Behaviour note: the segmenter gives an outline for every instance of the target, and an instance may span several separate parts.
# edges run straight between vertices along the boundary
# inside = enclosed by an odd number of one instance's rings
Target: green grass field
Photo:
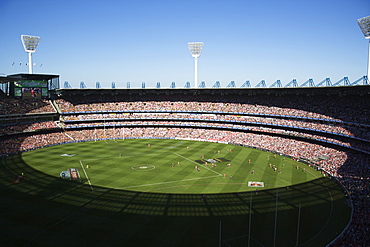
[[[349,221],[350,211],[347,200],[337,184],[310,167],[279,155],[275,158],[273,154],[238,146],[214,143],[178,140],[142,139],[127,139],[67,144],[40,149],[0,159],[1,191],[0,223],[7,231],[0,231],[3,246],[189,246],[325,246],[341,232]],[[82,181],[72,181],[60,178],[59,174],[69,168],[78,168]],[[13,183],[14,177],[22,173],[27,175],[22,183]],[[264,182],[264,187],[249,187],[247,182]],[[213,167],[210,161],[206,167],[205,160],[214,159],[218,167]],[[270,164],[278,168],[275,172]]]
[[[248,182],[263,182],[265,186],[258,189],[269,189],[307,182],[322,177],[318,171],[285,157],[248,148],[223,144],[177,140],[163,140],[153,139],[149,140],[131,139],[124,140],[113,140],[62,145],[25,153],[22,159],[36,169],[53,176],[59,176],[60,172],[70,168],[78,168],[85,183],[90,183],[92,187],[97,186],[119,189],[149,192],[178,193],[226,193],[256,190],[256,187],[248,187]],[[276,171],[269,165],[276,166]],[[60,156],[68,154],[72,156]]]

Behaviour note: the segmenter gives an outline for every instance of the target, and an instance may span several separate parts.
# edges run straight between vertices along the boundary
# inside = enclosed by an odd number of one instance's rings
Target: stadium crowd
[[[265,117],[254,116],[234,115],[213,114],[199,113],[195,114],[185,113],[107,113],[98,114],[96,113],[90,113],[92,114],[68,115],[64,115],[64,120],[68,122],[90,120],[110,120],[114,119],[118,120],[133,119],[172,119],[180,121],[187,120],[201,120],[216,121],[241,122],[263,124],[284,126],[304,128],[316,130],[350,136],[360,136],[362,138],[370,141],[370,133],[364,129],[350,126],[343,127],[343,123],[333,122],[320,122],[308,121],[297,119],[290,119],[265,116]]]
[[[0,157],[47,146],[71,142],[116,138],[170,138],[229,143],[263,149],[301,159],[307,160],[317,165],[324,172],[330,175],[344,185],[352,202],[353,212],[352,219],[347,229],[330,246],[367,246],[370,240],[370,158],[368,154],[348,150],[344,151],[326,146],[294,139],[268,135],[272,133],[285,134],[329,141],[370,151],[368,143],[351,141],[303,132],[296,130],[288,130],[266,126],[243,126],[232,121],[239,122],[243,121],[273,125],[282,125],[320,130],[370,140],[369,133],[364,125],[369,125],[369,112],[363,112],[356,108],[356,102],[349,102],[343,110],[343,105],[337,105],[329,99],[321,99],[320,104],[307,101],[297,100],[296,105],[292,102],[285,106],[282,99],[263,98],[263,102],[243,103],[180,101],[123,101],[109,102],[102,96],[102,102],[95,103],[86,97],[77,97],[71,101],[63,99],[56,99],[57,105],[64,114],[66,127],[52,133],[44,134],[35,133],[30,135],[15,135],[2,139],[0,143]],[[52,103],[44,100],[32,101],[11,99],[0,94],[0,115],[46,112],[56,112]],[[0,134],[38,130],[47,128],[60,128],[57,124],[51,121],[27,123],[16,125],[2,124],[3,128]],[[143,113],[130,113],[101,114],[110,111],[142,111]],[[84,121],[89,120],[101,120],[87,123],[68,123],[68,120]],[[261,133],[238,132],[233,130],[242,128]],[[163,111],[167,114],[151,113],[145,113],[145,111]],[[260,114],[260,116],[244,116],[237,113],[254,114]],[[293,118],[273,117],[268,115],[275,115],[289,116]],[[151,127],[140,127],[144,122],[145,118],[145,124],[153,124]],[[216,130],[205,126],[224,128]],[[314,120],[298,119],[296,118],[314,118]],[[103,119],[109,120],[109,123],[101,123]],[[90,128],[76,129],[84,125]],[[184,112],[173,114],[168,111]],[[92,112],[86,115],[80,113]],[[180,125],[188,124],[186,128]],[[278,105],[275,101],[281,101]],[[185,123],[184,119],[190,120]],[[202,128],[191,128],[196,126]]]
[[[89,97],[82,97],[67,99],[57,99],[56,102],[64,112],[76,113],[94,111],[92,112],[117,111],[141,111],[145,112],[150,111],[183,111],[206,112],[226,112],[271,115],[280,115],[293,116],[305,118],[311,118],[335,120],[358,123],[369,124],[370,112],[367,105],[368,102],[361,102],[361,98],[352,99],[351,97],[341,99],[341,103],[332,100],[328,97],[322,97],[319,99],[315,97],[289,96],[289,101],[281,97],[276,97],[262,96],[238,99],[244,103],[214,102],[215,97],[206,102],[192,101],[179,101],[160,99],[156,101],[145,101],[139,98],[135,101],[119,100],[111,101],[112,99],[100,102],[96,102],[96,98]]]
[[[0,135],[3,135],[11,133],[27,132],[45,129],[56,128],[61,128],[53,121],[45,121],[43,122],[35,122],[23,123],[15,124],[17,123],[7,124],[0,124]]]
[[[5,93],[0,90],[0,115],[18,114],[35,113],[56,112],[49,100],[41,99],[15,99],[7,96]]]
[[[180,127],[191,127],[214,128],[218,128],[234,130],[242,130],[246,131],[259,132],[279,134],[292,136],[305,138],[322,141],[324,142],[333,143],[350,148],[353,148],[370,152],[370,147],[361,141],[353,140],[349,141],[343,138],[342,139],[338,138],[337,139],[324,136],[317,135],[310,133],[304,133],[297,130],[290,130],[266,127],[262,126],[245,126],[238,124],[234,123],[230,123],[222,122],[224,123],[212,122],[192,122],[184,121],[178,118],[178,121],[161,121],[157,120],[139,121],[115,121],[107,123],[103,122],[90,122],[67,124],[65,125],[65,129],[83,128],[117,128],[135,126],[144,126],[167,127],[175,126]]]

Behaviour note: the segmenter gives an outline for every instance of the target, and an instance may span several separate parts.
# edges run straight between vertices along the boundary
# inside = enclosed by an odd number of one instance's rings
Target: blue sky
[[[147,88],[154,87],[158,81],[163,89],[170,87],[171,82],[175,82],[177,88],[182,88],[187,81],[194,83],[194,62],[186,43],[195,41],[204,42],[204,48],[199,59],[199,81],[205,81],[207,87],[212,87],[217,80],[224,88],[232,80],[240,87],[247,80],[254,86],[264,79],[269,86],[278,79],[285,85],[295,78],[300,85],[310,78],[317,84],[328,76],[334,83],[347,75],[352,82],[366,74],[367,64],[368,41],[364,39],[356,19],[370,15],[370,0],[364,0],[186,0],[46,0],[0,0],[0,23],[1,27],[0,50],[0,74],[28,73],[28,68],[25,64],[28,58],[20,39],[21,34],[40,36],[41,40],[37,49],[33,55],[34,73],[59,74],[62,88],[65,80],[77,89],[83,80],[87,87],[94,88],[97,81],[105,88],[111,87],[111,83],[115,82],[117,88],[125,88],[128,81],[132,88],[140,88],[143,81]]]

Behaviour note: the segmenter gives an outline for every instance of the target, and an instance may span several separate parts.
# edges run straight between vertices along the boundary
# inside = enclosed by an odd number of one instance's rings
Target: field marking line
[[[325,224],[319,232],[314,236],[305,242],[304,243],[300,243],[300,245],[308,242],[315,238],[324,231],[327,227],[330,219],[331,219],[333,211],[333,197],[331,193],[331,192],[326,184],[322,183],[324,182],[320,180],[320,182],[324,185],[330,196],[331,203],[331,207],[330,212],[325,223]],[[308,172],[312,175],[318,179],[319,179],[319,177],[315,175],[315,174],[308,170],[306,171]]]
[[[202,166],[204,168],[217,174],[220,176],[222,176],[222,174],[211,169],[192,160],[188,159],[188,158],[181,155],[175,152],[174,153],[174,154],[187,160],[198,165]]]
[[[84,168],[81,160],[79,160],[81,166],[87,179],[92,191],[94,191],[94,190],[91,183],[89,178],[86,172],[85,168]]]
[[[119,187],[119,189],[125,189],[129,188],[140,187],[156,185],[166,184],[179,182],[195,180],[210,178],[214,177],[218,177],[218,175],[216,176],[211,176],[195,178],[179,180],[164,182],[155,183],[151,184],[146,184],[131,186],[123,187]]]

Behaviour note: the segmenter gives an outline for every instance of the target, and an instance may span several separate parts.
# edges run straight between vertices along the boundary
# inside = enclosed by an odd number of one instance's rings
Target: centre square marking
[[[210,158],[212,159],[206,159],[196,160],[194,161],[200,164],[211,163],[229,162],[230,160],[223,158]]]
[[[139,164],[141,165],[136,165],[131,167],[131,169],[136,171],[141,170],[152,170],[156,168],[154,165],[150,165],[146,164],[145,165],[143,164]]]

